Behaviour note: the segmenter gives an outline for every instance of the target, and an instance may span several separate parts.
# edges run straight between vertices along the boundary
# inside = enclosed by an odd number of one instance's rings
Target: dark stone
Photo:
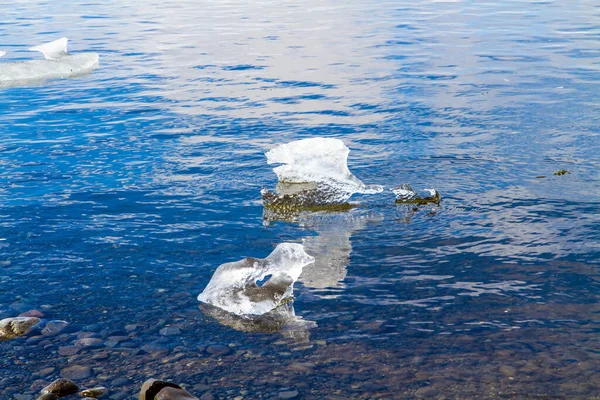
[[[206,348],[206,350],[210,355],[217,356],[222,356],[230,354],[232,351],[230,347],[223,345],[211,345]]]
[[[120,377],[113,380],[111,382],[110,386],[112,387],[116,387],[126,385],[130,383],[130,381],[129,379],[124,377]]]
[[[55,394],[51,393],[45,393],[47,394],[43,394],[36,399],[37,400],[57,400],[58,398]]]
[[[180,386],[169,382],[153,379],[151,378],[144,382],[140,391],[139,400],[154,400],[157,394],[163,389],[167,387],[181,389]]]
[[[41,393],[44,394],[52,393],[58,397],[62,397],[77,393],[79,389],[78,385],[74,382],[67,379],[61,378],[54,381],[44,388],[42,389]]]

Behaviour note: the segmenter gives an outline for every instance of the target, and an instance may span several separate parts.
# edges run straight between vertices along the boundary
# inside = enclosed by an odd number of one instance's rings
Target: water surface
[[[277,398],[280,392],[298,391],[298,399],[385,398],[596,398],[600,392],[600,244],[600,44],[600,8],[596,1],[387,1],[305,2],[280,1],[74,2],[33,0],[1,5],[0,40],[4,63],[38,56],[24,49],[68,35],[70,52],[94,51],[100,54],[100,67],[88,76],[0,90],[0,317],[38,308],[48,319],[67,320],[71,328],[57,336],[24,338],[0,343],[0,398],[33,394],[72,365],[91,366],[90,376],[78,380],[82,386],[103,385],[111,388],[110,399],[132,398],[145,378],[160,377],[184,383],[198,397],[207,391],[221,398]],[[350,147],[349,168],[361,181],[391,186],[408,183],[416,188],[435,187],[443,197],[440,207],[396,207],[392,192],[353,198],[360,205],[344,213],[304,214],[294,221],[264,219],[259,189],[275,187],[276,177],[263,154],[278,143],[316,136],[340,138]],[[265,258],[280,242],[302,242],[322,258],[296,285],[293,311],[312,328],[269,333],[237,331],[200,311],[196,299],[218,265],[250,256]],[[85,335],[103,340],[99,347],[60,351]],[[205,348],[215,344],[232,346],[229,355],[211,355]],[[553,176],[561,168],[571,174]]]

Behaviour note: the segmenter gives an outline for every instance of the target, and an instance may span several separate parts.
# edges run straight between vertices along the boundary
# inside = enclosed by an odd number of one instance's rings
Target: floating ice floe
[[[30,48],[28,50],[41,52],[44,56],[45,60],[34,60],[14,62],[0,62],[0,87],[20,86],[37,83],[48,79],[67,78],[76,76],[91,72],[99,63],[99,57],[97,53],[86,52],[71,55],[67,53],[67,45],[68,39],[64,37],[55,41]],[[0,57],[4,56],[5,52],[0,52]]]
[[[350,172],[347,165],[347,159],[350,151],[344,143],[338,139],[318,137],[300,140],[280,145],[266,153],[268,164],[284,164],[274,169],[279,181],[274,193],[266,189],[262,191],[263,202],[266,207],[287,209],[296,208],[320,208],[343,207],[351,196],[356,193],[371,194],[382,192],[383,187],[379,185],[366,185]]]
[[[266,259],[246,258],[240,261],[224,264],[218,267],[204,291],[198,296],[198,300],[231,313],[241,316],[266,314],[286,302],[292,299],[294,283],[301,274],[303,267],[314,262],[314,258],[306,253],[302,245],[294,243],[281,243]]]

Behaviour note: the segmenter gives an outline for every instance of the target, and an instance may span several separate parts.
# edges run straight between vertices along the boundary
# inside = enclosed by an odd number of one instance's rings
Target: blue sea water
[[[14,316],[27,309],[40,309],[48,319],[67,320],[72,329],[56,337],[0,342],[0,398],[32,394],[71,365],[91,365],[94,372],[80,383],[110,386],[116,376],[128,376],[129,384],[111,389],[111,395],[134,396],[142,381],[155,375],[185,383],[198,397],[207,390],[220,398],[277,398],[282,391],[297,391],[300,398],[598,398],[600,391],[600,5],[595,1],[348,1],[344,2],[232,1],[47,2],[18,0],[0,5],[0,50],[7,51],[0,64],[39,56],[25,49],[67,35],[70,53],[92,51],[100,54],[100,66],[89,75],[0,90],[0,317]],[[296,283],[293,307],[297,316],[316,323],[300,345],[281,333],[240,332],[200,312],[196,298],[220,264],[250,256],[263,258],[282,242],[311,243],[325,258],[322,269]],[[352,197],[359,205],[348,212],[308,214],[296,221],[264,220],[260,188],[273,188],[277,180],[263,153],[280,143],[317,136],[340,138],[350,147],[349,169],[364,182],[387,186],[383,194]],[[435,187],[443,197],[439,207],[396,206],[389,188],[406,182],[416,188]],[[58,349],[71,344],[84,333],[100,338],[129,335],[128,344],[81,350],[74,356],[61,355]],[[231,345],[231,354],[218,358],[204,350],[211,344]],[[169,352],[157,359],[141,347],[150,343]],[[163,327],[177,327],[177,335],[161,335]],[[559,176],[552,173],[563,168],[571,173]],[[39,374],[43,368],[56,368],[47,375]]]

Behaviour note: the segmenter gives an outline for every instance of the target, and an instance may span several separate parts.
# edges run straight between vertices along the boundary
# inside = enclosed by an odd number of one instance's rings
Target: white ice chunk
[[[90,72],[99,65],[99,56],[95,53],[79,53],[72,55],[65,55],[56,61],[46,60],[34,60],[19,62],[0,63],[0,87],[4,87],[21,86],[35,84],[50,79],[67,78],[85,74]]]
[[[68,38],[64,37],[60,39],[44,44],[32,47],[27,50],[33,51],[37,51],[42,52],[46,60],[57,60],[66,55],[67,53],[67,48]]]
[[[429,193],[429,196],[427,197],[434,197],[438,196],[438,193],[436,189],[432,188],[426,188],[423,190]]]
[[[378,185],[366,185],[350,172],[347,165],[347,160],[350,150],[340,139],[318,137],[295,141],[277,146],[266,153],[268,164],[278,163],[285,164],[273,169],[281,183],[306,183],[313,182],[326,184],[335,189],[349,193],[348,198],[354,193],[372,194],[381,192],[383,188]]]
[[[0,57],[4,56],[6,53],[7,52],[1,51],[0,52]]]
[[[266,259],[247,258],[240,261],[224,264],[218,267],[204,291],[198,296],[198,300],[238,315],[262,315],[274,309],[292,296],[294,283],[300,275],[304,266],[314,262],[314,258],[306,253],[302,245],[294,243],[281,243]]]

